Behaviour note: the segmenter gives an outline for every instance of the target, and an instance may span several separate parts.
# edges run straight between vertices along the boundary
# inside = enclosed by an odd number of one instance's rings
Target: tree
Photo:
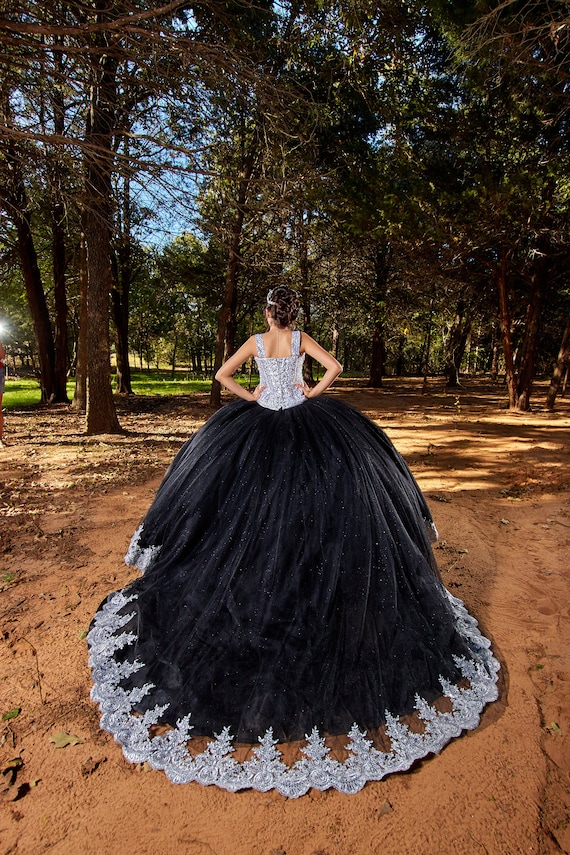
[[[167,3],[93,0],[86,4],[16,0],[6,17],[2,37],[10,70],[16,70],[22,87],[37,77],[38,60],[52,87],[71,89],[86,118],[66,127],[65,135],[51,131],[48,135],[52,144],[82,152],[84,184],[82,197],[87,276],[87,432],[119,430],[110,389],[108,324],[105,320],[110,292],[115,284],[115,312],[121,372],[124,376],[125,325],[128,314],[128,261],[117,253],[116,277],[113,282],[112,228],[114,221],[112,178],[115,174],[129,175],[133,168],[146,170],[158,184],[168,172],[173,176],[188,166],[197,174],[204,170],[204,151],[209,142],[202,128],[209,122],[214,93],[222,93],[228,103],[237,102],[244,117],[252,104],[246,123],[248,137],[237,187],[235,214],[227,247],[226,293],[220,315],[218,335],[218,362],[226,345],[226,331],[235,301],[236,272],[239,264],[239,242],[250,183],[258,166],[259,131],[264,133],[284,105],[286,86],[280,77],[286,65],[289,42],[293,22],[299,17],[301,7],[293,3],[289,7],[247,3],[223,8],[211,0],[189,9],[182,0]],[[4,127],[4,133],[33,142],[45,141],[46,135],[30,126],[23,114],[18,127]],[[61,63],[43,61],[48,54],[75,58],[71,77],[63,75]],[[143,140],[147,150],[117,142],[128,138]],[[190,127],[190,135],[181,142],[179,134]]]
[[[490,5],[467,27],[453,20],[454,10],[448,10],[446,25],[458,62],[456,74],[460,112],[453,106],[454,126],[446,125],[447,140],[441,148],[447,158],[448,211],[455,213],[451,227],[456,252],[469,264],[476,263],[486,267],[496,293],[510,408],[528,410],[539,345],[544,306],[559,299],[561,280],[561,260],[566,256],[568,243],[568,197],[563,165],[568,163],[566,123],[568,94],[562,60],[569,36],[562,7],[547,3]],[[457,193],[455,206],[449,205],[453,191]]]
[[[111,50],[113,39],[109,32],[104,29],[94,32],[89,54],[89,78],[90,100],[85,131],[84,164],[84,216],[87,265],[87,380],[88,388],[86,418],[88,434],[117,433],[120,429],[113,400],[110,379],[109,300],[113,284],[111,265],[111,222],[112,178],[114,157],[113,138],[116,128],[117,70],[118,64],[116,54]],[[105,24],[117,17],[117,5],[110,0],[99,0],[92,19],[93,23]]]
[[[4,207],[14,224],[16,232],[16,243],[39,354],[42,400],[48,401],[56,399],[55,352],[53,336],[45,293],[36,250],[32,227],[32,212],[24,175],[22,147],[12,139],[8,139],[3,149],[3,175],[0,187],[0,192]],[[1,118],[5,127],[11,127],[13,123],[9,89],[4,91]]]
[[[563,333],[562,338],[551,381],[546,398],[546,406],[548,410],[553,410],[557,396],[559,392],[564,372],[568,372],[568,366],[570,363],[570,317],[568,317]]]

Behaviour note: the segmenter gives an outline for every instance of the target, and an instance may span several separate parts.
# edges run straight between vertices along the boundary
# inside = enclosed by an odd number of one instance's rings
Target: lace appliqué
[[[436,543],[439,539],[439,534],[433,520],[424,518],[424,522],[427,532],[430,543]]]
[[[350,731],[346,748],[350,756],[343,762],[331,758],[324,737],[315,729],[307,736],[302,758],[290,767],[283,762],[270,729],[261,737],[250,758],[240,763],[233,758],[233,742],[229,726],[217,734],[202,753],[193,756],[188,749],[192,728],[190,714],[178,721],[174,729],[163,735],[150,737],[149,728],[158,722],[167,706],[157,705],[142,716],[132,715],[133,705],[153,690],[152,683],[126,692],[120,685],[121,680],[140,669],[142,662],[118,664],[113,657],[115,651],[133,643],[133,633],[117,633],[134,615],[118,613],[137,597],[120,592],[114,593],[97,614],[88,636],[94,685],[90,697],[100,705],[102,728],[110,732],[122,747],[126,759],[134,763],[148,762],[153,768],[164,771],[173,783],[198,782],[202,784],[213,784],[231,791],[249,788],[264,792],[274,788],[283,795],[292,798],[302,796],[312,787],[321,790],[334,788],[344,793],[356,793],[369,781],[376,781],[393,772],[405,771],[417,760],[431,753],[438,753],[449,740],[460,735],[464,729],[476,729],[483,707],[498,697],[496,682],[500,666],[490,650],[490,642],[479,631],[476,620],[469,614],[461,601],[448,593],[458,630],[469,644],[474,659],[455,657],[456,664],[469,683],[469,688],[461,688],[440,677],[442,692],[452,703],[451,712],[439,712],[422,698],[416,695],[416,710],[424,726],[423,733],[413,732],[394,715],[386,713],[386,731],[392,745],[389,752],[377,750],[355,723]]]
[[[161,545],[157,546],[141,547],[140,540],[143,529],[143,524],[141,524],[134,533],[124,559],[125,563],[129,566],[135,566],[144,574],[152,564],[160,551]]]

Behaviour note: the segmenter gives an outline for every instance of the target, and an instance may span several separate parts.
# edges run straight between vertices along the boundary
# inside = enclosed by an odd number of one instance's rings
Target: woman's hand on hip
[[[266,385],[258,385],[254,391],[252,393],[254,402],[255,401],[257,401],[260,397],[262,393],[267,387]]]

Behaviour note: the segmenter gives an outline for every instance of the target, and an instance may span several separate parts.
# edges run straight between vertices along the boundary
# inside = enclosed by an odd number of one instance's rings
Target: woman
[[[175,782],[198,781],[236,790],[247,787],[298,797],[311,787],[356,792],[367,782],[409,767],[416,759],[440,750],[450,738],[477,726],[482,708],[495,697],[498,665],[471,615],[442,587],[429,542],[435,531],[425,502],[409,470],[384,433],[360,413],[332,397],[321,396],[341,371],[340,364],[307,335],[292,329],[300,305],[294,291],[280,286],[267,295],[268,332],[251,337],[219,371],[216,378],[239,397],[216,413],[176,456],[144,521],[132,539],[126,559],[145,574],[102,604],[88,637],[94,681],[92,697],[101,704],[103,727],[113,733],[131,762],[148,762]],[[235,382],[231,374],[252,355],[259,365],[260,384],[252,394]],[[321,381],[312,389],[302,382],[302,363],[307,352],[327,369]]]

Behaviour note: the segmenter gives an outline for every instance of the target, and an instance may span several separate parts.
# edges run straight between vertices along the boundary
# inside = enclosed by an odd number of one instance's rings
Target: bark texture
[[[245,159],[240,179],[236,204],[236,213],[231,227],[228,250],[224,294],[218,318],[218,323],[213,371],[214,375],[221,366],[228,355],[226,345],[228,330],[236,303],[237,295],[237,278],[240,260],[240,248],[242,231],[245,217],[247,198],[256,160],[254,148]],[[221,407],[221,384],[214,378],[210,395],[211,406]]]
[[[546,400],[546,405],[547,409],[553,411],[555,402],[560,390],[564,374],[568,371],[568,365],[570,362],[570,316],[567,320],[563,334],[557,360],[555,365]]]
[[[386,304],[388,281],[391,264],[392,249],[390,244],[388,242],[375,245],[374,255],[375,289],[373,299],[373,325],[372,348],[368,386],[378,388],[382,386],[383,380],[386,354],[385,339],[386,313]]]
[[[111,386],[109,314],[109,301],[113,282],[111,266],[111,237],[112,191],[111,178],[113,162],[112,136],[114,129],[116,106],[116,83],[117,61],[113,56],[104,53],[105,44],[97,44],[98,50],[92,53],[92,78],[90,110],[86,130],[85,165],[85,233],[87,252],[87,434],[120,433]],[[97,42],[105,42],[104,34],[96,36]],[[102,2],[98,8],[104,10],[108,4]]]

